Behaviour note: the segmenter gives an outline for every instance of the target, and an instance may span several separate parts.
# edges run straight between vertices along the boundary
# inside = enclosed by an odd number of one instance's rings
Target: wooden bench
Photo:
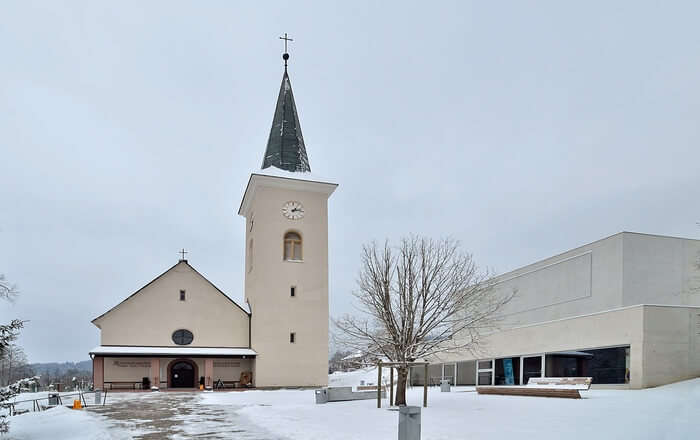
[[[117,388],[137,390],[137,384],[140,388],[141,384],[140,382],[105,382],[105,384],[109,383],[110,388],[108,389],[113,390],[116,384]]]
[[[589,390],[592,382],[592,377],[566,377],[562,378],[530,378],[527,385],[523,386],[476,386],[478,394],[510,395],[546,397],[572,398],[577,399],[581,398],[580,391],[584,390]]]
[[[359,385],[355,387],[356,391],[377,391],[377,385]],[[381,386],[382,390],[384,390],[388,387],[385,385]]]
[[[214,382],[214,389],[239,388],[240,386],[240,381],[223,381],[219,379],[218,380]]]

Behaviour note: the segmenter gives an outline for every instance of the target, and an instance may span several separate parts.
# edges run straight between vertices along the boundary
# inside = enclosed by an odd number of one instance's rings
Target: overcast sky
[[[0,1],[0,269],[22,292],[15,304],[0,303],[0,320],[30,319],[19,341],[33,362],[83,360],[100,339],[92,320],[174,264],[184,246],[191,264],[237,301],[243,297],[244,220],[235,214],[250,173],[260,168],[282,74],[280,34],[292,36],[290,74],[313,173],[340,183],[329,205],[331,316],[349,311],[362,243],[414,233],[458,238],[479,264],[501,273],[623,230],[699,238],[700,212],[700,3],[696,2],[435,2],[288,2],[62,2]]]

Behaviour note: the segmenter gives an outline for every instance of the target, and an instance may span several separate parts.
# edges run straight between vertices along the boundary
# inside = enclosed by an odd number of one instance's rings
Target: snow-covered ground
[[[428,408],[422,409],[422,438],[428,440],[488,438],[494,440],[511,440],[517,436],[535,437],[539,440],[562,439],[698,439],[700,430],[700,378],[662,387],[644,390],[593,390],[582,393],[585,399],[577,400],[529,397],[478,395],[472,387],[455,387],[451,393],[442,393],[435,387],[429,389]],[[113,394],[115,401],[130,404],[121,406],[134,410],[147,401],[156,406],[167,401],[177,412],[176,420],[185,427],[177,431],[177,438],[196,438],[223,423],[231,425],[208,438],[236,438],[234,424],[257,425],[260,429],[254,438],[315,439],[387,439],[397,437],[398,413],[387,408],[377,409],[375,400],[330,403],[316,406],[314,390],[287,390],[184,394],[162,393]],[[11,439],[53,438],[58,439],[110,439],[139,438],[138,420],[129,423],[130,413],[81,411],[59,408],[44,412],[11,417]],[[352,386],[376,381],[376,370],[362,370],[354,372],[330,375],[330,386]],[[423,388],[418,387],[408,391],[408,404],[421,405]],[[189,413],[177,410],[191,407],[197,408]],[[197,428],[199,423],[208,425],[205,431]]]
[[[699,439],[700,419],[697,414],[700,407],[700,378],[663,387],[644,390],[595,390],[584,392],[585,398],[580,400],[530,397],[478,395],[472,387],[455,387],[451,393],[441,393],[435,386],[429,389],[428,407],[422,410],[422,438],[427,440],[488,438],[494,440],[510,440],[522,436],[533,436],[539,440],[570,439]],[[380,439],[395,438],[397,434],[398,412],[377,408],[374,400],[330,403],[322,405],[315,405],[313,391],[253,391],[237,395],[232,393],[211,394],[204,396],[208,404],[245,405],[240,411],[254,422],[265,426],[272,432],[291,439]],[[418,387],[408,391],[408,404],[421,405],[423,388]]]
[[[346,372],[335,372],[329,375],[328,381],[330,387],[348,386],[369,385],[376,385],[378,378],[377,374],[378,374],[377,370],[374,366],[373,368],[358,369],[358,370]],[[389,368],[382,368],[383,383],[388,384],[390,379]]]
[[[68,440],[123,440],[132,439],[131,433],[117,429],[108,421],[89,412],[73,410],[63,407],[57,407],[46,411],[29,413],[16,416],[10,418],[10,433],[7,437],[14,440],[37,440],[41,439]]]

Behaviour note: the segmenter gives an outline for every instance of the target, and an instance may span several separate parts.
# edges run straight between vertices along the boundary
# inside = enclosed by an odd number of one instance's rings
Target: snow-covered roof
[[[257,354],[254,350],[247,348],[229,348],[207,347],[161,347],[139,346],[98,346],[90,351],[90,355],[154,355],[197,356],[254,356]]]
[[[254,172],[254,174],[265,176],[282,178],[300,180],[323,183],[332,183],[333,179],[316,173],[308,172],[301,172],[299,171],[293,172],[281,169],[274,166]]]
[[[342,360],[351,360],[358,359],[363,357],[363,353],[359,351],[358,351],[354,353],[346,356],[341,359]]]

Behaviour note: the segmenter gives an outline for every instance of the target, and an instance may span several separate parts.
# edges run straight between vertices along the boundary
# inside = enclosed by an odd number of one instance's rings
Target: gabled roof
[[[294,172],[310,172],[311,170],[305,147],[290,80],[285,67],[269,137],[261,168],[265,169],[272,166],[284,170]]]
[[[158,280],[179,265],[184,264],[203,279],[218,292],[242,311],[250,316],[251,314],[249,307],[243,307],[233,300],[210,281],[200,273],[185,260],[180,260],[179,262],[171,267],[135,292],[119,303],[91,321],[94,324],[98,319],[102,318],[114,310],[122,304],[143,291],[146,288]]]

